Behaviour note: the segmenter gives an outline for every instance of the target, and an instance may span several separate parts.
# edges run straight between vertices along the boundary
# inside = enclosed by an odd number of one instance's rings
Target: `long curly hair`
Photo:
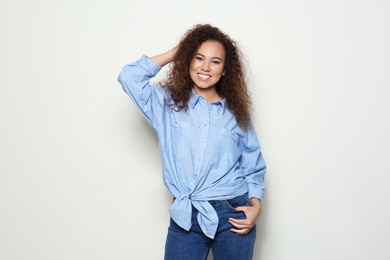
[[[165,81],[163,85],[165,88],[169,89],[172,100],[179,109],[188,110],[188,103],[194,83],[190,76],[189,70],[190,64],[202,43],[211,40],[219,42],[224,46],[226,56],[224,69],[225,73],[216,84],[216,90],[219,96],[226,99],[227,107],[235,117],[238,123],[242,129],[247,129],[250,121],[251,103],[246,81],[245,72],[243,66],[243,56],[237,45],[237,43],[219,29],[209,24],[198,24],[186,32],[179,43]]]

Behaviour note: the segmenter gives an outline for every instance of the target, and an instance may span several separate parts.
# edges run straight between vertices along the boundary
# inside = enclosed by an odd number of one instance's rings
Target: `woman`
[[[211,247],[214,259],[251,259],[256,235],[255,223],[261,212],[261,201],[264,195],[264,177],[266,169],[256,134],[250,119],[250,103],[240,52],[235,42],[217,28],[206,24],[195,26],[187,31],[178,45],[172,50],[150,58],[144,55],[138,61],[124,66],[119,76],[119,80],[124,90],[136,104],[158,136],[163,168],[164,183],[175,199],[169,211],[171,218],[165,248],[165,259],[206,259]],[[162,86],[151,86],[149,82],[167,63],[171,65],[167,78]]]

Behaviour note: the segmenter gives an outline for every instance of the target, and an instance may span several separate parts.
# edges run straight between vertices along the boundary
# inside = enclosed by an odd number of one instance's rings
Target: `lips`
[[[211,76],[210,75],[202,74],[198,74],[199,78],[205,80],[209,79]]]

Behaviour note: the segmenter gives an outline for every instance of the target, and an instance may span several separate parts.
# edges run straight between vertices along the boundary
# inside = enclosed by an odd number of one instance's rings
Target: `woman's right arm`
[[[150,85],[150,80],[162,69],[155,61],[144,55],[140,59],[123,67],[118,77],[119,82],[126,93],[132,100],[151,126],[154,128],[155,124],[155,113],[162,113],[164,99],[163,90],[159,87]]]
[[[174,48],[164,53],[151,57],[151,59],[155,62],[161,67],[162,67],[168,64],[173,61],[174,56],[176,51],[176,48]]]
[[[150,58],[144,55],[138,60],[132,63],[125,65],[119,75],[118,80],[122,86],[123,90],[127,93],[142,113],[152,127],[154,126],[156,113],[161,113],[165,104],[165,90],[159,87],[150,85],[150,79],[154,77],[160,70],[164,66],[171,62],[175,54],[175,48],[164,53],[154,56]]]

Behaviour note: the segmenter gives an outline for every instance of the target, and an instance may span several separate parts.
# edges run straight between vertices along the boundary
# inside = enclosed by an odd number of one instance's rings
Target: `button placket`
[[[201,122],[201,135],[199,148],[198,153],[196,157],[196,166],[194,170],[194,175],[195,179],[198,179],[201,174],[201,169],[205,158],[207,146],[208,144],[208,140],[210,120],[210,111],[208,108],[208,113],[201,113],[203,111],[199,111],[202,124]]]

